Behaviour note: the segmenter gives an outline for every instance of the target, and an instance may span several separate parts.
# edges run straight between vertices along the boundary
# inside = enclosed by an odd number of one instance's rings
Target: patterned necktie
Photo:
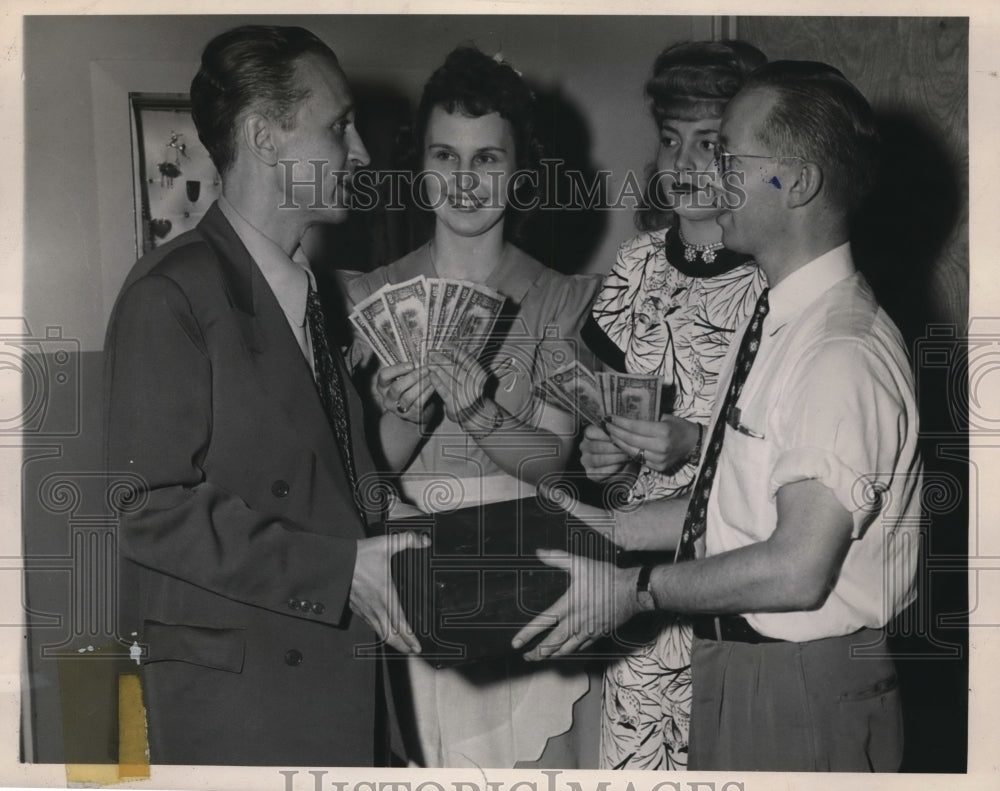
[[[677,561],[690,560],[695,557],[695,543],[706,531],[706,510],[724,437],[728,417],[738,400],[758,350],[761,338],[763,321],[768,312],[768,290],[764,289],[757,301],[751,321],[743,336],[725,400],[714,424],[705,457],[692,491],[676,556]]]
[[[343,381],[328,344],[323,310],[318,296],[310,284],[307,299],[306,315],[312,348],[315,371],[316,386],[330,425],[333,430],[352,488],[356,483],[356,472],[353,464],[351,439]]]

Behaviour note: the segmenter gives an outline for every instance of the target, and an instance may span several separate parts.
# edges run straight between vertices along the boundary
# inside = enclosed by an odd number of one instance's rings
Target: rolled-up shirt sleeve
[[[854,339],[833,339],[819,346],[798,365],[786,382],[782,409],[774,429],[777,451],[769,482],[769,496],[773,499],[781,486],[803,480],[816,480],[825,485],[853,517],[853,539],[861,538],[884,504],[880,492],[888,489],[899,450],[908,430],[906,412],[891,370],[865,345]]]

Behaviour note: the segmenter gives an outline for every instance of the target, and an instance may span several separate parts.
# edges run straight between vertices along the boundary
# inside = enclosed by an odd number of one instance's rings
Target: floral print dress
[[[642,233],[620,246],[615,266],[607,276],[592,310],[598,326],[624,355],[624,366],[629,373],[659,374],[672,401],[664,402],[664,411],[708,426],[718,386],[719,368],[735,332],[748,317],[766,281],[760,269],[745,257],[723,249],[706,261],[699,255],[689,260],[675,229]],[[632,649],[609,664],[604,678],[600,768],[657,769],[686,769],[691,695],[690,660],[691,626],[685,618],[664,612],[631,639]],[[686,495],[693,483],[698,465],[690,462],[667,475],[642,467],[629,496],[635,502]]]

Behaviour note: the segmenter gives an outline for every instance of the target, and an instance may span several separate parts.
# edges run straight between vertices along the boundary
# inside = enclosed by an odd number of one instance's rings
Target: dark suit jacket
[[[383,526],[377,514],[365,514],[357,504],[307,363],[271,290],[219,208],[214,204],[197,228],[139,261],[126,281],[111,318],[106,344],[107,461],[111,471],[131,471],[146,481],[137,503],[125,506],[118,536],[123,568],[120,596],[128,625],[121,637],[149,645],[142,665],[152,763],[371,765],[373,760],[378,660],[358,656],[376,640],[369,627],[347,607],[358,539]],[[361,427],[361,404],[345,373],[359,482],[373,469]]]

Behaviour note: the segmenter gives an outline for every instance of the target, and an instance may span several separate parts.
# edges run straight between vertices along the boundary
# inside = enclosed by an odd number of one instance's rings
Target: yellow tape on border
[[[146,717],[142,697],[140,677],[136,674],[122,674],[119,678],[119,779],[123,781],[135,779],[150,777],[148,744],[146,728]]]
[[[103,786],[150,777],[150,772],[145,710],[143,704],[140,677],[135,674],[121,674],[118,678],[118,764],[66,764],[67,782]]]

